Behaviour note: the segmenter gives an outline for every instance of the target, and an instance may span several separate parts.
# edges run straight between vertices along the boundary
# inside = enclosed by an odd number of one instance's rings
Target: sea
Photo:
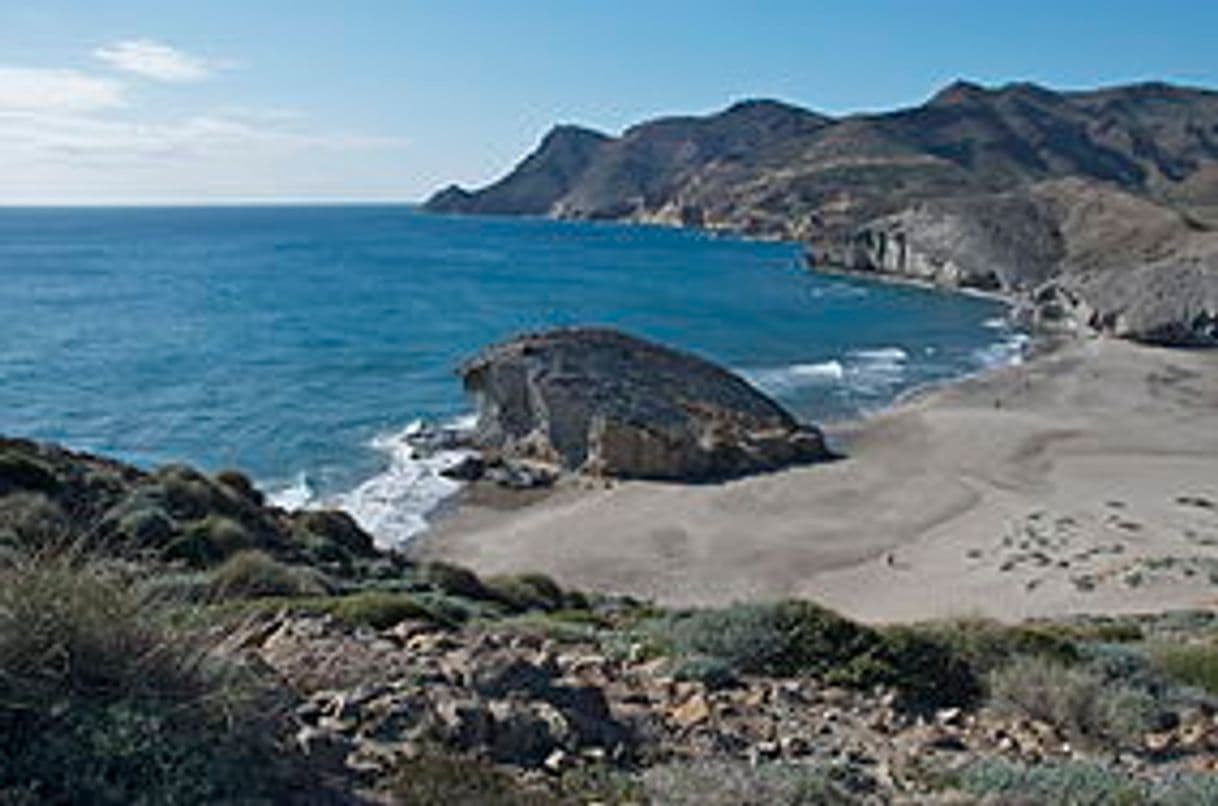
[[[454,369],[481,347],[524,331],[567,325],[603,324],[699,354],[736,371],[806,420],[819,423],[867,416],[913,390],[1020,360],[1027,339],[1008,323],[1005,306],[996,300],[808,272],[800,247],[669,228],[527,219],[432,216],[407,206],[295,206],[0,209],[0,434],[47,440],[124,459],[146,468],[181,461],[212,471],[239,467],[284,507],[335,506],[347,509],[385,545],[399,545],[425,530],[429,513],[459,488],[438,471],[458,457],[449,452],[420,457],[409,439],[427,424],[469,425],[473,410]]]

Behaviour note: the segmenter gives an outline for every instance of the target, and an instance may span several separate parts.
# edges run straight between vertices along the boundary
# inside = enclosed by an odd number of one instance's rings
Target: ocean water
[[[347,507],[385,543],[400,542],[425,527],[424,514],[457,486],[436,474],[453,456],[414,460],[405,439],[418,422],[450,422],[471,414],[453,368],[480,347],[523,330],[588,323],[616,326],[705,356],[738,371],[804,418],[817,422],[852,417],[884,407],[905,391],[1018,359],[1023,338],[1005,324],[1003,305],[989,300],[807,273],[793,245],[751,242],[663,228],[525,220],[432,217],[398,206],[0,209],[0,433],[52,440],[149,466],[180,460],[211,469],[241,467],[285,505],[329,504]]]

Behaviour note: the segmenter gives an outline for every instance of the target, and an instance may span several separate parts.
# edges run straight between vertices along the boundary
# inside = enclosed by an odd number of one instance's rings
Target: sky
[[[661,115],[711,112],[750,96],[776,98],[837,115],[917,104],[957,77],[988,84],[1025,80],[1068,89],[1154,79],[1218,89],[1218,4],[1210,0],[1107,0],[1103,2],[1015,0],[855,0],[846,2],[678,0],[290,0],[0,0],[0,204],[117,204],[419,200],[451,182],[477,187],[503,174],[556,123],[578,123],[614,133],[636,122]]]

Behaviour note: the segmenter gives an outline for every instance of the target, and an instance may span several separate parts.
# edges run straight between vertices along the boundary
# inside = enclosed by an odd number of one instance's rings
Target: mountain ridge
[[[503,178],[480,190],[446,189],[425,203],[426,210],[439,213],[541,215],[563,219],[614,220],[686,226],[803,243],[813,264],[911,277],[951,286],[977,284],[1028,302],[1037,286],[1056,281],[1074,302],[1064,322],[1149,341],[1218,343],[1218,240],[1208,234],[1218,222],[1218,91],[1153,82],[1060,92],[1025,81],[990,87],[958,79],[915,107],[834,118],[777,100],[743,100],[711,115],[666,117],[635,124],[616,136],[566,126],[553,129],[533,152]],[[1097,206],[1161,219],[1148,205],[1177,213],[1171,251],[1163,254],[1127,235],[1143,231],[1114,215],[1077,216],[1078,210]],[[1150,303],[1141,284],[1121,282],[1122,293],[1098,293],[1091,272],[1128,279],[1134,268],[1127,256],[1155,251],[1156,295],[1166,275],[1174,304]],[[1069,244],[1057,251],[1040,248],[1054,240],[1086,242],[1091,255],[1085,271],[1069,259]],[[983,258],[998,261],[984,273],[965,265]],[[900,241],[899,251],[873,248]]]

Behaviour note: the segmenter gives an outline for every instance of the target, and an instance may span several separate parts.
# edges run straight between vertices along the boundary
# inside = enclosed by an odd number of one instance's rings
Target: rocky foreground
[[[1029,305],[1028,320],[1164,344],[1218,343],[1218,92],[1151,83],[1079,92],[1059,92],[1025,83],[989,88],[958,81],[918,107],[836,119],[775,101],[746,101],[711,116],[668,118],[639,124],[614,137],[571,126],[556,127],[508,176],[481,190],[446,189],[426,203],[433,212],[625,220],[696,227],[800,242],[816,268],[876,272],[899,278],[1002,292]]]
[[[286,512],[266,505],[240,473],[205,474],[178,466],[147,473],[120,463],[22,440],[2,440],[0,452],[0,798],[7,802],[88,802],[513,803],[1074,803],[1081,790],[1098,803],[1218,803],[1218,624],[1207,612],[1118,619],[1076,619],[1011,626],[973,619],[883,628],[865,627],[808,602],[757,603],[716,609],[673,610],[618,596],[580,594],[537,574],[485,577],[445,563],[419,563],[377,550],[358,526],[339,514]]]

